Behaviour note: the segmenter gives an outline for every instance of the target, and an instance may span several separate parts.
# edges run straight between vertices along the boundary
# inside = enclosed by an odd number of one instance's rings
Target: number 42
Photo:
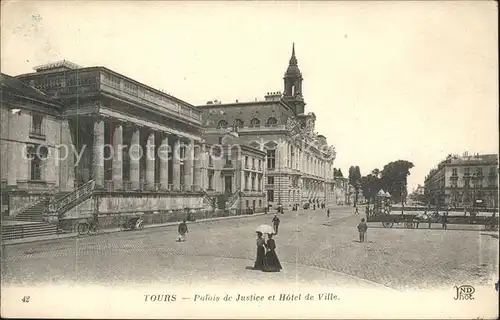
[[[20,300],[24,303],[29,303],[30,299],[30,296],[25,296]]]

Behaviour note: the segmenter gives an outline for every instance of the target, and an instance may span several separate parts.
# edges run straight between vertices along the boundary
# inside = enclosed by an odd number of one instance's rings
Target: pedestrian
[[[316,208],[316,204],[313,204],[313,210],[317,209]]]
[[[359,207],[355,206],[355,214],[359,214],[358,208]]]
[[[276,247],[275,241],[272,234],[268,234],[268,238],[267,242],[265,246],[267,250],[266,254],[265,255],[265,260],[264,267],[261,271],[268,272],[279,272],[282,268],[281,264],[275,251]]]
[[[442,227],[443,229],[447,229],[447,225],[448,211],[445,211],[444,215],[443,213],[442,222]]]
[[[330,214],[330,210],[328,207],[327,212],[327,218],[329,218]]]
[[[186,219],[185,219],[179,224],[178,229],[179,237],[177,241],[179,242],[183,242],[186,241],[186,235],[188,232],[188,228],[186,223]]]
[[[265,245],[265,241],[262,237],[262,232],[258,231],[257,232],[257,241],[256,239],[257,250],[256,259],[254,265],[254,269],[259,270],[263,270],[265,266],[265,256],[266,250]]]
[[[276,214],[275,215],[272,220],[273,226],[275,231],[275,235],[279,234],[278,233],[279,223],[280,225],[280,220]]]
[[[359,234],[359,241],[360,243],[365,241],[365,235],[367,231],[367,225],[364,218],[362,218],[360,223],[359,223],[357,227]]]

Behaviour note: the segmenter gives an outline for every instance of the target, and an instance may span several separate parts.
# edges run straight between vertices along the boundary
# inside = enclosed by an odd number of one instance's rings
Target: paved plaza
[[[395,289],[421,289],[468,284],[488,284],[496,282],[498,259],[497,253],[498,232],[488,232],[477,229],[457,228],[443,231],[437,224],[435,228],[406,229],[396,226],[390,229],[382,228],[378,223],[370,224],[366,243],[358,243],[356,226],[363,214],[355,215],[350,207],[339,207],[332,210],[330,218],[326,218],[326,210],[289,211],[279,216],[281,220],[279,233],[276,237],[277,253],[284,267],[282,273],[266,273],[249,269],[253,264],[256,254],[254,229],[263,222],[270,224],[273,214],[190,224],[187,242],[177,243],[177,226],[152,228],[139,231],[121,232],[4,246],[2,250],[2,276],[6,284],[59,283],[95,283],[115,285],[119,284],[180,283],[187,285],[238,283],[242,284],[267,283],[293,283],[308,285],[364,286]]]

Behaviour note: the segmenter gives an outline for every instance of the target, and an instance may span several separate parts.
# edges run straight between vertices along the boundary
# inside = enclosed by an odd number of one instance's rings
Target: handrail
[[[49,211],[54,213],[55,212],[59,212],[63,208],[69,204],[86,195],[91,194],[94,189],[95,185],[95,180],[90,180],[73,191],[59,199],[52,201],[49,205]]]
[[[240,194],[240,189],[238,188],[228,199],[226,202],[226,208],[228,209],[235,203],[238,198]]]
[[[216,203],[214,199],[211,198],[209,194],[208,194],[204,188],[201,188],[203,195],[204,195],[203,200],[207,203],[214,208],[216,207]]]

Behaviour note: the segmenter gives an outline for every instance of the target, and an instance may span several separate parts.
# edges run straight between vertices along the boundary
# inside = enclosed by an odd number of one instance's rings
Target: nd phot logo
[[[475,289],[473,286],[469,285],[463,285],[461,286],[455,286],[454,288],[456,291],[456,295],[454,299],[455,300],[474,300],[473,293],[474,295]]]

